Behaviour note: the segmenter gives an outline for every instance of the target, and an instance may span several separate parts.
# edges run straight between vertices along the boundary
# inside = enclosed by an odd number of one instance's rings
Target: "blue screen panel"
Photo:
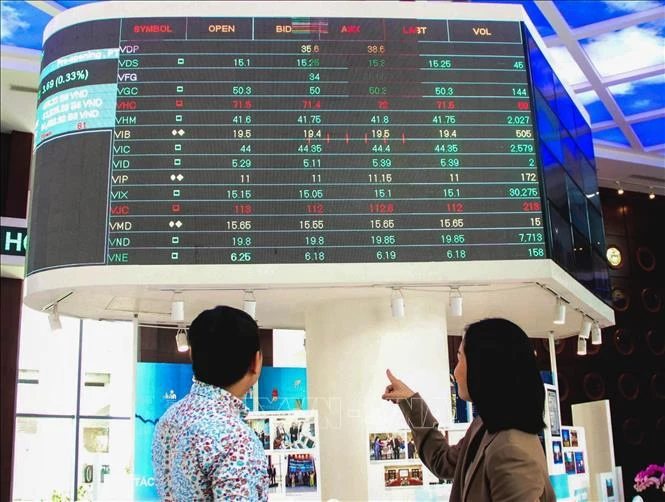
[[[592,290],[594,283],[594,278],[591,247],[586,237],[576,229],[573,227],[573,245],[575,264],[575,270],[574,277],[587,288]]]
[[[571,220],[575,228],[586,238],[589,234],[589,226],[587,214],[586,203],[587,198],[577,185],[568,182],[568,196],[570,207]]]
[[[542,146],[540,151],[544,174],[544,180],[547,197],[557,208],[562,214],[567,215],[569,211],[568,202],[568,197],[566,187],[566,180],[567,176],[563,167],[546,146]]]
[[[594,278],[593,276],[594,291],[604,302],[610,306],[612,305],[611,298],[611,282],[609,276],[609,268],[606,259],[603,254],[594,251],[592,254]]]
[[[550,224],[550,238],[552,245],[552,259],[569,273],[573,275],[575,264],[572,249],[572,237],[570,224],[558,211],[552,204],[549,204]]]

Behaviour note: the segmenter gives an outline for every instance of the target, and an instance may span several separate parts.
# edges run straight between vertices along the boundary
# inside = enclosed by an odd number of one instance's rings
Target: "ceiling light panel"
[[[580,44],[595,68],[601,76],[606,77],[637,71],[650,67],[663,64],[663,37],[665,33],[665,20],[656,22],[650,22],[613,31],[595,37],[579,40]]]
[[[579,93],[577,93],[577,97],[578,97],[589,114],[592,124],[613,120],[612,117],[594,90]]]
[[[663,49],[662,62],[664,70],[663,74],[643,79],[637,79],[625,83],[609,86],[608,89],[614,98],[622,112],[627,116],[635,114],[647,112],[665,108],[665,49]]]
[[[617,127],[613,128],[600,131],[594,131],[593,136],[594,140],[600,140],[614,143],[625,146],[630,146],[630,144],[621,130]]]
[[[632,124],[632,128],[640,140],[641,144],[645,147],[653,147],[659,145],[665,144],[665,117],[661,117],[655,119],[639,122]],[[665,184],[665,175],[662,182]]]
[[[45,27],[52,18],[52,16],[24,1],[2,1],[1,5],[2,23],[2,44],[7,44],[30,49],[41,50],[43,33]]]
[[[637,1],[631,0],[625,1],[574,0],[576,1],[556,1],[555,4],[565,19],[572,28],[577,28],[613,19],[627,15],[664,6],[665,2],[661,1]]]

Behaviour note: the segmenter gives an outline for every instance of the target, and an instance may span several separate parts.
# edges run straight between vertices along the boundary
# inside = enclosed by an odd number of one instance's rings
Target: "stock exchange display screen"
[[[440,262],[482,260],[541,259],[546,257],[541,197],[525,49],[520,22],[362,18],[144,17],[83,22],[57,31],[45,41],[35,135],[36,160],[31,221],[29,272],[78,264],[230,264]]]

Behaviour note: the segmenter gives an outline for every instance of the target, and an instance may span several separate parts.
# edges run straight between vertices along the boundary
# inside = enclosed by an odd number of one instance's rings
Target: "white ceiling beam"
[[[665,116],[665,108],[659,108],[652,110],[643,112],[626,116],[625,117],[626,121],[631,124],[638,122],[660,118]]]
[[[665,74],[665,64],[660,65],[655,65],[605,77],[601,76],[602,83],[606,86],[610,86],[644,79]],[[587,92],[585,91],[593,90],[593,86],[588,82],[583,82],[572,86],[576,93]]]
[[[598,132],[616,127],[616,123],[612,120],[606,120],[608,121],[604,121],[596,123],[591,125],[591,128],[592,132]]]
[[[649,147],[645,147],[645,151],[649,152],[650,153],[660,153],[661,155],[665,152],[662,151],[665,150],[665,143],[662,144],[654,145],[653,145]],[[665,168],[665,158],[663,158],[663,163],[662,167]],[[665,176],[664,174],[664,180],[663,180],[665,183]]]
[[[665,109],[661,108],[630,115],[625,117],[626,122],[630,124],[665,117]],[[592,132],[597,132],[610,129],[616,126],[615,122],[611,120],[598,122],[591,125]]]
[[[541,1],[535,3],[551,25],[555,29],[567,50],[580,68],[617,125],[628,140],[632,148],[638,151],[644,151],[640,140],[626,121],[622,112],[611,94],[605,86],[601,78],[586,53],[582,48],[577,39],[573,37],[572,32],[567,22],[552,1]]]
[[[657,108],[655,109],[630,115],[624,115],[625,121],[629,124],[665,117],[665,108]],[[592,132],[597,132],[613,128],[617,125],[613,120],[608,120],[606,121],[598,122],[591,125]]]
[[[27,3],[44,12],[52,16],[56,16],[67,9],[56,2],[52,1],[27,0],[26,4]]]
[[[609,159],[624,162],[638,166],[658,167],[660,168],[665,167],[665,159],[656,157],[654,155],[641,152],[637,152],[626,147],[617,146],[617,144],[605,142],[601,140],[594,140],[594,147],[596,158]]]

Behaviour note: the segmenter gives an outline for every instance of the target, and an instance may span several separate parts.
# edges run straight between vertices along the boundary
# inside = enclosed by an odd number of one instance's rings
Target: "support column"
[[[342,300],[317,306],[306,313],[306,324],[308,400],[312,409],[317,409],[319,414],[321,466],[317,465],[323,500],[333,498],[345,501],[375,499],[374,489],[383,490],[383,470],[369,469],[369,434],[408,428],[397,406],[380,398],[388,382],[385,373],[387,368],[425,398],[442,425],[452,421],[445,303],[433,296],[421,296],[405,292],[406,315],[398,319],[391,316],[390,298],[365,300]]]

